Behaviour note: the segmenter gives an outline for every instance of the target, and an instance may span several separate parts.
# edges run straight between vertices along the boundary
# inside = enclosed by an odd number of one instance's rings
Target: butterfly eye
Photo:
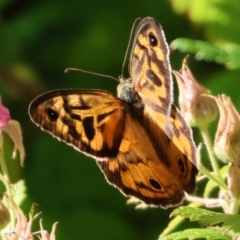
[[[161,186],[157,181],[151,178],[150,177],[149,182],[153,188],[154,187],[156,189],[161,190],[162,187]]]
[[[148,38],[149,36],[149,41],[151,46],[154,47],[158,45],[158,41],[156,37],[155,37],[153,33],[149,33]]]
[[[184,174],[186,170],[185,168],[185,165],[182,160],[182,159],[179,158],[178,160],[178,164],[180,169]]]
[[[51,122],[52,121],[56,121],[58,119],[59,115],[56,111],[50,108],[46,108],[45,111],[48,116]]]

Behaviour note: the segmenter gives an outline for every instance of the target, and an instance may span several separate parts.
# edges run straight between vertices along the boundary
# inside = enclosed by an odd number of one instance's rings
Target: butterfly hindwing
[[[160,142],[153,143],[154,139],[148,130],[148,125],[145,119],[140,121],[132,116],[133,112],[127,111],[125,119],[125,127],[122,141],[119,148],[119,152],[116,158],[110,158],[106,161],[98,161],[98,164],[102,170],[108,182],[117,187],[126,195],[131,195],[136,197],[148,204],[163,207],[163,208],[175,205],[181,203],[184,196],[182,184],[183,173],[179,167],[177,162],[170,166],[167,162],[159,161],[159,158],[167,157],[163,148],[155,150],[159,143]],[[165,136],[164,131],[161,136]]]

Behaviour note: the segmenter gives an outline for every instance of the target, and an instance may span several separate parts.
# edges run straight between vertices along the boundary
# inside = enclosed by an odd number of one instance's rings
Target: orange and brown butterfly
[[[192,136],[191,130],[182,117],[180,112],[173,104],[173,86],[169,61],[169,50],[161,26],[155,19],[148,17],[140,22],[136,29],[130,60],[130,78],[126,79],[120,76],[120,83],[118,87],[118,98],[108,92],[100,90],[56,90],[45,93],[33,100],[29,107],[29,114],[34,123],[60,140],[65,142],[79,151],[94,158],[110,184],[116,187],[125,195],[134,196],[147,204],[164,208],[180,205],[184,197],[184,191],[188,193],[194,193],[196,186],[195,178],[197,174],[196,161],[196,149]]]

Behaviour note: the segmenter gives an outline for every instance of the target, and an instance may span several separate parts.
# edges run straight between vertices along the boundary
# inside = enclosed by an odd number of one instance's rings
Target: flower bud
[[[177,81],[179,89],[179,104],[181,112],[184,118],[189,125],[193,127],[196,126],[200,127],[209,123],[215,119],[217,115],[217,108],[216,104],[214,100],[203,95],[204,94],[210,94],[210,91],[197,82],[187,65],[187,58],[185,58],[182,63],[182,67],[179,72],[173,71]]]
[[[25,152],[24,148],[23,143],[21,128],[19,122],[16,121],[11,119],[9,110],[1,103],[1,98],[0,101],[0,135],[2,131],[5,131],[12,140],[14,144],[13,157],[13,159],[16,155],[16,151],[18,150],[20,154],[20,162],[23,167],[23,165],[25,156]]]
[[[220,114],[217,131],[216,132],[214,143],[214,151],[217,157],[224,162],[227,160],[232,162],[234,159],[234,154],[237,154],[237,152],[240,147],[240,119],[239,114],[232,103],[230,98],[223,94],[217,97],[213,96],[209,96],[215,100],[219,109]]]
[[[9,110],[1,103],[1,98],[0,100],[0,129],[6,125],[10,119],[11,119]]]

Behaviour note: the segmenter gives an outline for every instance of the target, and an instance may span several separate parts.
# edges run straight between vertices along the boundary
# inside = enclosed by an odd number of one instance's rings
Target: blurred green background
[[[21,177],[26,180],[28,198],[24,205],[26,214],[33,202],[38,204],[37,211],[43,211],[42,215],[44,228],[50,231],[53,222],[59,221],[56,235],[58,240],[73,239],[156,239],[168,223],[171,210],[163,210],[158,208],[143,210],[135,210],[133,205],[126,205],[126,199],[119,191],[108,185],[94,160],[85,156],[48,135],[32,124],[28,116],[28,105],[34,97],[46,91],[61,88],[91,88],[108,90],[115,93],[117,84],[114,80],[77,72],[63,73],[67,67],[76,67],[116,77],[121,74],[121,69],[133,22],[138,17],[154,17],[162,24],[168,43],[179,37],[208,41],[218,47],[233,46],[238,46],[240,39],[240,29],[239,25],[240,5],[237,1],[216,1],[198,0],[194,1],[180,0],[165,1],[157,0],[126,0],[118,1],[108,0],[98,1],[76,0],[40,1],[20,0],[16,1],[6,0],[0,0],[1,17],[0,28],[0,92],[3,104],[10,109],[12,117],[21,123],[26,151],[25,169],[19,169],[12,177],[13,181]],[[193,56],[188,62],[198,80],[210,89],[214,94],[225,93],[231,96],[236,105],[240,110],[239,89],[239,71],[237,67],[230,69],[228,63],[221,65],[214,62],[196,61]],[[172,69],[180,69],[182,58],[187,54],[175,50],[171,55]],[[128,77],[127,66],[124,76]]]

